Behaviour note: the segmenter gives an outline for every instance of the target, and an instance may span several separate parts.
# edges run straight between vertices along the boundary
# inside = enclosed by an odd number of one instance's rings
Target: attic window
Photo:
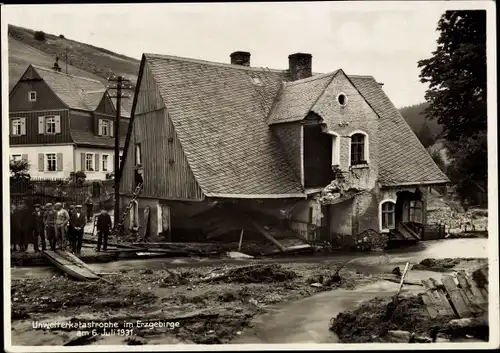
[[[347,98],[345,94],[341,93],[337,96],[337,100],[340,105],[341,106],[345,106],[347,103]]]
[[[264,85],[263,84],[260,78],[256,77],[252,77],[252,80],[253,84],[260,86]]]
[[[31,102],[36,102],[36,100],[37,96],[36,91],[29,91],[28,94],[28,101]]]

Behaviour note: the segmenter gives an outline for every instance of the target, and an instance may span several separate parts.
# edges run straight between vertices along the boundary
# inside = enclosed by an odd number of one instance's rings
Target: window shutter
[[[38,119],[38,133],[40,134],[44,134],[45,132],[45,128],[44,123],[45,117],[41,116],[39,116]]]
[[[45,157],[43,153],[39,153],[38,156],[38,171],[43,172],[44,170],[44,163]]]
[[[86,169],[86,158],[85,153],[81,153],[81,171],[85,171]]]
[[[10,126],[9,135],[12,136],[14,135],[13,120],[14,119],[10,119]]]
[[[26,118],[22,118],[20,119],[21,123],[21,135],[26,135]]]
[[[98,136],[102,136],[102,119],[98,119],[98,130],[97,132]]]
[[[26,154],[22,154],[22,159],[24,160],[28,160],[28,155]]]
[[[59,171],[63,171],[63,154],[61,153],[57,153],[56,170]]]
[[[96,153],[95,156],[95,171],[99,171],[99,167],[100,159],[99,157],[100,155]]]
[[[54,117],[55,119],[55,133],[61,133],[61,121],[60,116],[56,116]]]
[[[114,137],[114,122],[111,120],[109,120],[109,135],[110,137]]]

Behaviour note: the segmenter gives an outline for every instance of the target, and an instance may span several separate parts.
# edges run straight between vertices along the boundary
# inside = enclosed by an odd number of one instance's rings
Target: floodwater
[[[329,330],[329,322],[341,312],[354,308],[361,302],[377,297],[390,297],[398,292],[399,284],[387,281],[379,281],[353,290],[339,289],[322,293],[295,301],[276,305],[268,308],[267,312],[254,318],[251,323],[251,327],[244,330],[241,335],[231,342],[237,344],[308,343],[338,343],[338,337]],[[375,272],[386,271],[398,266],[402,267],[407,262],[414,264],[426,258],[488,258],[487,239],[454,239],[423,242],[412,248],[395,250],[382,253],[378,256],[372,254],[354,259],[348,264],[364,272]],[[414,282],[431,277],[439,279],[446,273],[423,271],[410,271],[405,278],[409,281]],[[402,293],[417,293],[422,291],[423,287],[414,285],[404,285]]]
[[[290,257],[268,258],[254,261],[261,263],[319,262],[328,261],[332,258],[350,260],[349,265],[367,271],[378,271],[389,267],[404,266],[406,262],[417,263],[426,258],[448,258],[452,257],[471,258],[488,258],[488,238],[469,238],[467,239],[452,239],[421,242],[413,246],[401,249],[395,249],[382,252],[358,253],[337,253]],[[231,263],[246,263],[250,260],[240,260],[197,258],[154,258],[152,259],[122,260],[114,262],[89,265],[97,272],[112,273],[124,269],[151,269],[174,268],[178,266],[187,267],[204,266]],[[11,267],[11,279],[35,276],[52,276],[60,273],[55,268],[48,266],[42,267]]]
[[[398,291],[398,283],[381,280],[353,290],[340,289],[321,293],[295,301],[269,306],[264,314],[256,316],[251,322],[250,326],[234,339],[231,343],[335,343],[339,341],[334,333],[329,330],[329,323],[332,318],[364,301],[375,297],[392,296]],[[310,256],[257,260],[261,262],[324,262],[341,259],[350,260],[346,266],[352,267],[364,273],[388,272],[398,265],[402,270],[406,263],[415,264],[426,258],[488,258],[488,239],[480,238],[452,239],[421,242],[412,247],[381,252],[361,254],[357,253],[331,254],[320,256]],[[227,263],[229,260],[181,258],[183,259],[161,259],[137,260],[126,260],[109,263],[90,265],[98,272],[116,272],[122,269],[159,269],[167,267],[216,265],[218,263]],[[30,276],[50,276],[56,274],[55,270],[49,267],[11,268],[12,279]],[[408,272],[406,279],[411,282],[432,277],[439,279],[444,273],[415,270]],[[414,285],[404,285],[402,293],[422,291],[423,287]],[[233,262],[246,263],[246,259]]]

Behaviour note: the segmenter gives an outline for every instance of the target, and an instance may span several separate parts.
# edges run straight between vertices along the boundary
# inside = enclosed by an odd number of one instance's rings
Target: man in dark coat
[[[28,250],[29,244],[33,242],[31,231],[31,224],[30,220],[31,216],[30,212],[26,204],[22,203],[17,209],[14,215],[14,221],[16,224],[18,235],[18,242],[20,250],[24,252]]]
[[[69,225],[68,226],[68,231],[66,235],[67,244],[70,248],[72,245],[73,233],[74,229],[71,223],[71,219],[73,214],[76,212],[75,207],[74,205],[70,205],[68,209],[68,213],[70,221]]]
[[[93,202],[91,196],[88,196],[86,200],[85,201],[86,210],[87,222],[91,222],[93,218]]]
[[[71,238],[72,252],[75,254],[80,255],[82,244],[84,229],[86,222],[86,218],[82,211],[82,206],[78,204],[75,208],[75,212],[72,213],[70,220],[70,225],[72,229],[72,240]]]
[[[47,238],[49,242],[51,250],[54,251],[56,250],[56,241],[55,224],[57,212],[55,210],[52,204],[53,203],[47,203],[44,214],[44,222]]]
[[[32,229],[34,245],[34,252],[39,252],[40,251],[38,243],[40,239],[40,242],[42,251],[46,251],[45,230],[43,217],[43,213],[41,210],[41,204],[34,204],[34,211],[32,215]]]
[[[14,252],[18,250],[18,247],[20,250],[19,237],[19,226],[17,223],[17,219],[16,214],[17,208],[15,204],[11,204],[10,219],[10,237],[12,249]]]
[[[104,251],[106,251],[107,247],[108,237],[112,227],[112,223],[111,218],[105,209],[101,209],[101,213],[97,216],[96,225],[98,233],[98,238],[97,251],[99,252],[101,248],[101,244]]]

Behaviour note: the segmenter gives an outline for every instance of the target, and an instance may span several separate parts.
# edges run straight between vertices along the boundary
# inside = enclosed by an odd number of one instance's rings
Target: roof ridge
[[[250,67],[239,65],[224,63],[210,61],[199,59],[182,57],[162,54],[144,53],[145,57],[161,59],[174,60],[201,64],[228,68],[232,68],[241,70],[252,71],[261,71],[279,73],[285,73],[289,71],[285,69],[281,70],[277,69],[270,69],[266,67]]]
[[[102,84],[104,87],[104,85],[101,81],[85,77],[68,74],[56,71],[55,70],[40,66],[31,64],[31,66],[35,68],[36,69],[46,71],[53,73],[59,74],[65,76],[81,79],[88,81]]]
[[[331,76],[335,76],[339,71],[341,69],[337,69],[337,70],[331,72],[320,74],[302,79],[288,82],[284,83],[287,85],[285,86],[291,86],[302,83],[305,83],[321,79],[327,78]]]

